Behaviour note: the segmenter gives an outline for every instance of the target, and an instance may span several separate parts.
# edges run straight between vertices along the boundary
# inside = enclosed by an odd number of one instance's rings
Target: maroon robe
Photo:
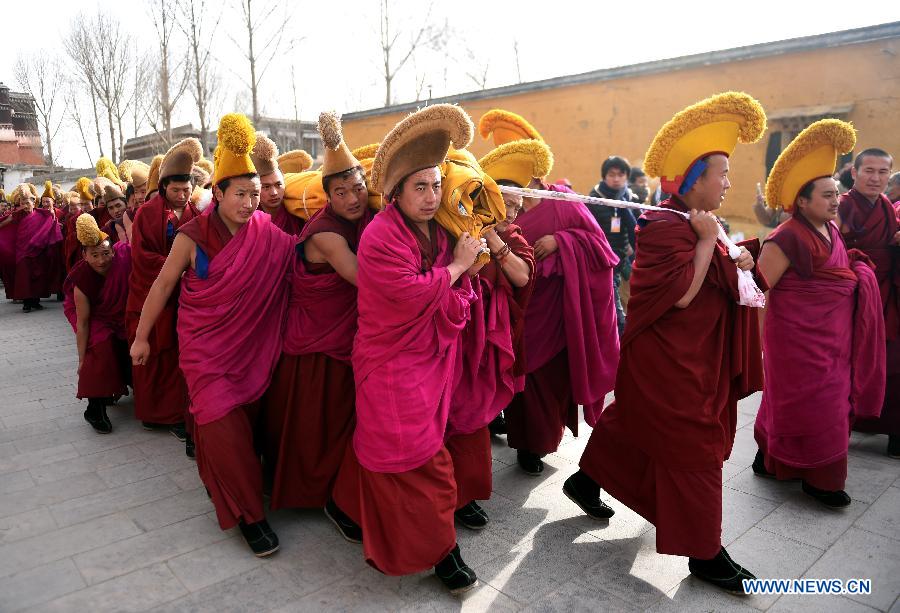
[[[264,400],[264,455],[272,481],[271,508],[323,507],[329,499],[355,425],[355,386],[352,367],[348,359],[356,326],[356,288],[338,275],[330,264],[306,262],[298,262],[288,312],[289,323],[285,335],[285,347]],[[290,322],[295,309],[306,310],[308,318],[301,321],[308,327],[316,323],[319,317],[336,322],[349,317],[337,343],[322,343],[330,351],[297,352],[290,349],[295,341],[315,335],[313,330],[298,330],[301,339],[293,339],[294,329]],[[362,231],[371,218],[370,212],[356,224],[341,218],[328,206],[315,213],[300,233],[301,244],[311,236],[323,232],[335,233],[343,238],[355,254]],[[294,218],[282,208],[271,218],[275,225],[285,217]],[[313,288],[311,282],[323,285]]]
[[[15,252],[15,270],[11,298],[17,300],[44,298],[61,290],[59,252],[59,244],[62,240],[61,230],[52,212],[41,209],[34,209],[30,214],[20,210],[14,214],[14,218],[18,218]]]
[[[273,215],[271,213],[271,220],[273,224],[287,234],[294,236],[299,236],[304,226],[304,220],[289,213],[282,203]],[[260,210],[266,211],[260,206]]]
[[[111,245],[114,245],[119,242],[128,242],[126,231],[121,219],[117,220],[111,219],[100,229],[107,234]]]
[[[708,271],[698,294],[686,309],[674,307],[691,285],[694,272],[693,261],[697,237],[686,218],[669,212],[651,212],[641,216],[637,233],[637,255],[631,279],[632,291],[615,388],[616,400],[602,413],[580,461],[581,469],[610,493],[656,526],[657,552],[707,559],[714,557],[721,548],[722,464],[730,456],[735,434],[738,400],[762,388],[762,366],[757,312],[738,304],[737,268],[722,244],[717,242]],[[661,205],[680,211],[688,210],[675,196]],[[759,241],[744,243],[756,258]]]
[[[9,213],[0,217],[0,222],[10,218],[10,222],[0,228],[0,279],[3,283],[5,292],[7,299],[12,299],[13,289],[15,281],[15,245],[18,226],[20,218]]]
[[[852,429],[862,432],[886,434],[900,437],[900,248],[890,244],[894,236],[900,229],[897,212],[883,193],[873,205],[854,188],[840,197],[839,213],[842,225],[841,230],[848,248],[859,249],[873,261],[884,307],[885,329],[887,341],[887,380],[884,406],[880,418],[856,419]]]
[[[178,364],[178,353],[175,323],[178,292],[177,287],[157,320],[149,336],[151,354],[146,363],[133,369],[135,400],[135,418],[141,421],[159,424],[174,424],[184,422],[188,414],[188,397],[186,384]],[[126,322],[130,343],[133,342],[144,302],[169,253],[177,230],[200,214],[192,204],[187,203],[180,220],[158,191],[152,199],[139,209],[132,228],[132,271],[130,277],[130,289],[126,311]]]

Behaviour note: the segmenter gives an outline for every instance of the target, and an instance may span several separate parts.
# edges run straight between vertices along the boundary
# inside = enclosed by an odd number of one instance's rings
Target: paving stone
[[[137,507],[152,501],[167,497],[176,493],[181,490],[170,480],[164,475],[115,488],[109,489],[83,497],[69,500],[52,506],[50,511],[60,526],[72,525],[86,520],[93,517]]]
[[[189,594],[179,599],[165,604],[153,610],[159,613],[174,611],[189,613],[253,613],[285,606],[297,599],[297,595],[286,585],[269,573],[268,568],[259,568]]]
[[[0,474],[0,495],[5,495],[10,494],[31,488],[35,485],[34,481],[31,477],[30,473],[26,470],[9,473]]]
[[[52,505],[67,500],[81,497],[104,490],[106,486],[95,473],[88,473],[59,481],[40,485],[25,490],[21,490],[12,495],[0,496],[0,518],[20,513],[46,505]]]
[[[0,518],[0,544],[10,543],[21,539],[55,530],[58,526],[46,508],[38,508],[15,515]]]
[[[84,455],[78,457],[40,466],[29,470],[35,481],[40,484],[53,482],[83,474],[95,472],[102,478],[103,474],[98,471],[145,458],[139,449],[129,446],[123,446],[92,454]],[[113,485],[104,480],[108,486]]]
[[[33,607],[83,588],[85,583],[71,559],[63,559],[4,578],[0,579],[0,609],[11,612]]]
[[[780,506],[756,525],[760,528],[822,549],[830,548],[841,536],[867,509],[869,505],[856,501],[842,510],[830,510],[803,493],[795,493],[791,499]]]
[[[234,536],[169,560],[168,566],[181,582],[191,591],[196,591],[255,568],[262,564],[263,560],[256,558],[240,536]]]
[[[35,450],[25,453],[18,453],[5,458],[0,458],[0,474],[17,471],[78,457],[78,452],[72,444],[67,443],[47,448]]]
[[[212,510],[213,506],[204,489],[202,487],[186,491],[127,510],[126,514],[135,521],[138,526],[145,530],[152,530],[198,516],[204,516]]]
[[[873,533],[893,539],[898,542],[898,548],[900,548],[900,487],[891,487],[867,509],[865,513],[856,521],[855,526]]]

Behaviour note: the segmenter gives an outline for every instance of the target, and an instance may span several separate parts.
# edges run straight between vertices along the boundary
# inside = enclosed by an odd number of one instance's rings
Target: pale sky
[[[572,0],[500,2],[483,0],[435,1],[428,23],[439,27],[446,23],[451,33],[441,50],[423,52],[404,66],[395,80],[393,102],[415,101],[417,81],[435,97],[481,89],[466,71],[481,76],[486,67],[488,88],[518,82],[514,48],[517,42],[521,81],[530,81],[646,61],[885,23],[900,20],[900,2],[890,0],[793,2],[789,0],[758,0],[742,3],[698,1],[593,2]],[[341,113],[384,106],[384,91],[378,35],[380,6],[375,0],[292,1],[289,38],[299,39],[293,51],[279,54],[262,83],[262,112],[268,116],[294,117],[290,71],[294,67],[301,118],[314,119],[321,110],[334,109]],[[4,29],[5,52],[0,55],[0,81],[17,90],[13,69],[17,53],[57,53],[66,61],[63,46],[52,36],[65,37],[76,13],[94,14],[98,6],[118,17],[149,57],[156,43],[149,12],[154,0],[107,2],[60,0],[33,0],[3,3],[5,23],[18,25]],[[250,70],[228,33],[243,42],[232,0],[208,0],[222,12],[221,24],[213,45],[224,87],[220,112],[249,111],[249,94],[239,78]],[[427,0],[390,0],[392,20],[402,32],[397,46],[403,46],[425,17]],[[72,166],[88,166],[88,159],[73,128],[66,126],[55,143],[60,163]],[[183,98],[175,124],[191,122],[198,126],[190,97]]]

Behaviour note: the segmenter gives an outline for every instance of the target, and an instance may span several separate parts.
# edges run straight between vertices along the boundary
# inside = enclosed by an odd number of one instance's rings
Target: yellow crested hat
[[[297,149],[283,153],[277,157],[278,165],[283,173],[300,173],[309,170],[313,164],[313,158],[305,150]]]
[[[212,161],[204,157],[200,157],[202,158],[196,162],[195,166],[196,166],[204,170],[209,177],[211,178],[214,172],[214,165]]]
[[[529,122],[519,115],[502,109],[492,109],[483,115],[479,121],[478,128],[479,134],[485,139],[492,138],[495,147],[517,140],[530,139],[541,141],[545,140],[540,134]]]
[[[104,157],[100,157],[94,166],[98,177],[102,177],[123,188],[124,185],[119,173],[118,169],[111,159]]]
[[[40,197],[41,199],[48,198],[55,199],[55,195],[53,185],[51,180],[46,180],[44,186],[44,190]]]
[[[646,153],[643,169],[649,176],[660,178],[661,188],[668,193],[679,193],[694,163],[706,156],[718,153],[730,156],[738,143],[753,143],[760,139],[766,128],[766,115],[759,102],[744,92],[726,92],[707,98],[680,111],[660,129]],[[692,185],[694,180],[687,180],[688,185]]]
[[[147,183],[148,189],[148,194],[158,190],[158,186],[160,177],[160,167],[164,156],[161,154],[157,154],[151,161],[148,172],[148,179]]]
[[[225,114],[221,119],[218,130],[218,143],[214,152],[214,168],[213,185],[217,185],[224,180],[233,177],[249,174],[255,174],[257,171],[250,156],[256,141],[256,132],[251,122],[245,115],[237,113]]]
[[[149,176],[150,166],[142,161],[134,160],[123,160],[118,167],[118,172],[119,176],[126,184],[130,184],[135,188],[140,188],[147,184]]]
[[[834,173],[838,155],[849,153],[856,144],[856,132],[851,124],[837,119],[823,119],[812,124],[803,130],[782,152],[777,159],[769,175],[765,190],[766,203],[771,208],[782,207],[786,211],[792,211],[798,194],[808,183],[819,178],[830,176]]]
[[[159,166],[159,180],[174,176],[185,176],[190,175],[193,167],[201,158],[203,149],[199,139],[190,137],[182,140],[171,147],[166,153],[162,159]]]
[[[366,159],[373,160],[381,143],[372,143],[353,149],[351,153],[354,157],[361,162]]]
[[[82,202],[92,202],[96,197],[94,182],[90,179],[86,177],[81,177],[76,182],[73,189],[78,195]]]
[[[96,219],[88,213],[82,213],[76,220],[76,236],[80,244],[85,247],[90,247],[95,246],[108,238],[108,235],[99,229]]]
[[[479,160],[479,164],[484,171],[488,175],[495,181],[509,181],[525,188],[533,178],[543,179],[549,174],[553,166],[553,157],[550,149],[542,140],[524,139],[509,142],[498,146]]]
[[[340,173],[360,165],[359,161],[352,153],[343,138],[342,127],[340,117],[334,112],[322,112],[319,117],[318,124],[318,129],[324,148],[324,161],[321,169],[324,176]]]
[[[257,132],[255,143],[250,154],[251,160],[257,172],[261,177],[273,173],[279,169],[278,159],[279,153],[277,144],[260,132]]]
[[[283,203],[288,212],[307,221],[311,215],[327,205],[327,198],[323,187],[321,170],[290,173],[285,177],[285,191]]]
[[[388,196],[404,178],[415,172],[430,167],[437,167],[443,163],[451,146],[462,149],[469,145],[472,139],[474,127],[470,118],[459,106],[451,104],[435,104],[423,108],[401,120],[386,136],[378,148],[371,172],[371,189]]]

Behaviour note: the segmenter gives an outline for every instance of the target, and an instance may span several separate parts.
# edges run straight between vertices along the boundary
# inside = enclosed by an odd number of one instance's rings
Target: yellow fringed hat
[[[343,172],[360,165],[358,160],[352,153],[344,140],[340,118],[335,112],[322,112],[319,117],[318,124],[318,129],[324,148],[324,160],[321,170],[324,177]]]
[[[276,172],[279,168],[278,158],[279,152],[276,143],[258,131],[256,134],[256,140],[250,155],[256,171],[261,177]]]
[[[209,176],[211,178],[214,173],[214,165],[212,161],[204,157],[203,157],[194,165],[204,170]]]
[[[316,170],[297,173],[289,173],[285,178],[285,192],[283,204],[292,215],[308,220],[311,215],[327,205],[327,198],[323,188],[321,171]]]
[[[799,192],[810,182],[823,177],[833,176],[838,156],[852,151],[856,143],[856,131],[850,123],[835,119],[823,119],[812,124],[803,130],[782,152],[777,159],[769,175],[765,189],[766,205],[773,209],[780,206],[786,211],[792,211]]]
[[[381,143],[373,143],[355,148],[351,152],[354,157],[361,162],[366,159],[373,160]]]
[[[662,190],[677,195],[694,164],[702,158],[716,153],[731,156],[738,142],[746,144],[756,142],[761,138],[766,128],[766,118],[764,110],[757,100],[743,92],[727,92],[712,96],[680,111],[659,130],[646,153],[643,169],[650,177],[659,177]],[[687,183],[692,185],[694,178]]]
[[[543,179],[549,174],[553,166],[553,157],[550,148],[543,142],[539,140],[528,139],[512,141],[498,146],[479,160],[479,166],[495,181],[509,181],[525,188],[533,178]]]
[[[83,203],[92,203],[96,197],[94,182],[90,179],[86,177],[82,177],[77,180],[72,190],[76,192]]]
[[[148,179],[147,183],[148,189],[148,194],[157,191],[160,177],[160,166],[164,156],[161,154],[157,154],[151,161],[148,172]]]
[[[183,176],[190,175],[193,167],[202,157],[202,146],[200,142],[197,138],[186,138],[172,146],[163,157],[159,166],[159,180],[174,176]]]
[[[108,235],[100,230],[94,217],[88,213],[82,213],[76,220],[76,235],[80,244],[85,247],[93,247],[108,239]]]
[[[218,130],[218,142],[214,154],[214,168],[213,185],[217,185],[222,181],[228,178],[258,173],[250,156],[256,141],[256,133],[251,122],[245,115],[237,113],[225,114],[221,119]]]
[[[40,197],[41,199],[48,198],[55,199],[55,195],[53,185],[51,180],[46,180],[44,186],[44,190]]]
[[[22,195],[27,192],[33,196],[37,201],[38,197],[37,187],[30,183],[20,183],[12,192],[10,196],[10,202],[15,204]]]
[[[309,170],[313,164],[313,158],[305,150],[297,149],[283,153],[277,157],[277,162],[279,167],[283,173],[300,173]]]
[[[102,177],[117,185],[122,186],[124,185],[116,166],[108,157],[100,157],[96,163],[95,168],[98,177]]]
[[[544,140],[540,134],[527,120],[515,113],[500,109],[492,109],[483,115],[479,121],[478,128],[479,134],[485,139],[492,138],[495,147],[517,140],[531,139],[540,141]]]
[[[396,124],[379,146],[374,161],[371,174],[373,190],[389,196],[400,181],[414,172],[430,167],[437,167],[443,163],[451,145],[459,149],[467,147],[472,140],[474,129],[471,119],[459,106],[450,104],[434,104],[411,114]]]

